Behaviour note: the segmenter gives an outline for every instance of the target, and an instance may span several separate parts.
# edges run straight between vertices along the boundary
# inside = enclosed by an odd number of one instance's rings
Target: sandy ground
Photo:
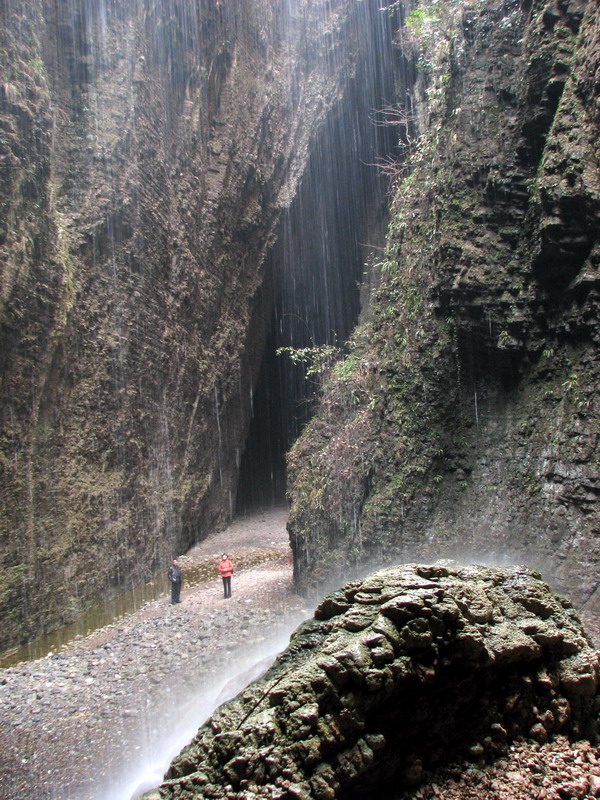
[[[169,761],[191,737],[216,705],[238,692],[251,679],[257,676],[286,644],[293,628],[313,611],[293,591],[291,559],[286,530],[287,510],[280,509],[241,518],[224,532],[208,538],[183,558],[184,585],[180,604],[172,606],[166,596],[142,606],[138,611],[64,647],[59,653],[0,671],[0,797],[4,800],[129,800],[141,789],[157,784]],[[216,566],[223,551],[238,565],[232,579],[232,598],[225,601]],[[185,574],[201,567],[211,577],[193,586],[185,585]]]

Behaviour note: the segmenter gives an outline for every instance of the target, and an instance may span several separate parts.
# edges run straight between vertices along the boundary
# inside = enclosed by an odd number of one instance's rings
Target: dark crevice
[[[287,356],[275,354],[279,347],[305,348],[329,344],[342,348],[360,314],[360,288],[369,254],[383,245],[386,221],[386,179],[377,165],[398,157],[399,128],[373,124],[375,111],[388,107],[397,94],[395,82],[403,63],[393,45],[393,19],[379,11],[377,3],[365,4],[363,13],[371,55],[315,141],[298,194],[282,220],[278,238],[272,253],[272,266],[275,283],[275,307],[254,402],[251,425],[240,469],[237,512],[284,501],[285,492],[285,453],[300,432],[313,410],[316,386],[304,377],[304,368],[292,364]]]

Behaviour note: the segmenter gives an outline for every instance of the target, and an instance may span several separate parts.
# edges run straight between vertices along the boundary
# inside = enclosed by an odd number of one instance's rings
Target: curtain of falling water
[[[183,406],[178,378],[186,372],[183,345],[163,369],[165,308],[156,298],[171,297],[182,266],[175,252],[169,268],[155,258],[159,245],[143,235],[144,215],[155,214],[157,239],[169,237],[174,183],[168,170],[179,156],[177,138],[186,92],[192,84],[203,94],[203,107],[211,109],[210,86],[203,83],[203,70],[208,50],[202,26],[207,0],[195,3],[182,0],[124,3],[119,0],[43,0],[45,24],[51,34],[44,44],[44,58],[51,86],[59,103],[54,134],[57,143],[56,206],[66,219],[79,218],[85,236],[89,236],[89,284],[107,308],[99,340],[110,378],[109,397],[97,400],[105,405],[111,451],[107,459],[115,478],[112,494],[102,495],[104,538],[112,540],[112,583],[125,586],[132,578],[131,554],[139,550],[140,534],[157,532],[153,553],[138,553],[133,562],[136,582],[146,578],[151,567],[169,562],[183,537],[182,526],[191,525],[174,503],[180,470],[178,443],[173,437],[173,410]],[[152,121],[152,163],[140,151],[149,134],[140,127],[148,123],[140,109],[140,87],[150,87],[158,102]],[[217,42],[235,39],[239,10],[228,7],[220,12]],[[195,132],[198,153],[203,151],[208,138],[209,112],[201,116]],[[84,345],[67,343],[64,359],[76,371],[81,370],[77,348]],[[142,464],[135,442],[143,442]],[[145,370],[144,364],[152,363],[152,375]],[[62,152],[63,140],[73,151]],[[149,413],[139,414],[140,404]],[[157,200],[147,202],[153,192]],[[138,471],[142,486],[136,485]]]
[[[376,2],[361,3],[359,22],[366,42],[365,57],[350,88],[328,120],[313,149],[298,195],[285,215],[271,258],[276,297],[274,313],[254,402],[254,414],[241,466],[237,511],[282,502],[285,490],[285,453],[311,415],[316,387],[313,381],[306,378],[304,366],[293,364],[287,356],[275,354],[279,347],[306,348],[327,344],[342,348],[360,313],[360,290],[369,257],[383,246],[386,226],[386,180],[378,166],[389,157],[397,157],[398,129],[374,124],[378,111],[396,100],[402,63],[393,43],[396,20]]]
[[[141,793],[153,788],[161,782],[170,762],[191,740],[200,726],[218,706],[235,696],[252,681],[260,677],[273,662],[277,654],[285,648],[289,639],[290,629],[283,628],[259,645],[249,646],[237,653],[231,664],[220,669],[218,677],[200,681],[196,692],[184,692],[181,688],[173,687],[173,696],[167,706],[153,709],[147,730],[135,729],[131,731],[132,756],[123,773],[113,775],[107,780],[99,784],[95,796],[99,800],[136,800]],[[164,720],[173,717],[173,708],[177,708],[177,724],[164,724]]]

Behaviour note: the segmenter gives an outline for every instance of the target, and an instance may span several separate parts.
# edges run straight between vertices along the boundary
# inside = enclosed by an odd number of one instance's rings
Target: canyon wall
[[[269,255],[319,137],[344,95],[360,94],[352,82],[373,56],[372,30],[383,18],[378,3],[312,0],[297,3],[125,0],[9,0],[0,7],[0,420],[1,648],[49,629],[115,590],[147,579],[193,542],[226,523],[234,510],[238,475],[274,295]],[[598,163],[598,10],[594,3],[488,1],[468,6],[389,9],[405,20],[397,40],[405,77],[380,121],[392,127],[405,152],[384,166],[396,181],[387,250],[368,272],[363,314],[346,356],[333,367],[318,414],[289,455],[290,530],[298,586],[308,591],[392,560],[451,556],[495,562],[528,561],[592,618],[597,609],[597,384],[599,172]]]
[[[406,137],[407,164],[396,164],[396,188],[385,256],[372,272],[369,303],[352,338],[349,354],[332,368],[317,415],[288,456],[291,531],[297,584],[305,590],[331,585],[376,563],[450,557],[494,563],[529,563],[541,569],[545,578],[573,599],[598,634],[599,493],[598,406],[598,324],[600,184],[598,149],[600,94],[600,24],[597,3],[493,0],[468,7],[443,8],[425,3],[409,15],[401,32],[401,46],[418,62],[417,80],[408,88],[411,101],[395,108],[395,121],[420,134]]]
[[[146,580],[191,544],[228,521],[235,503],[237,476],[272,302],[272,282],[266,266],[281,212],[291,204],[312,143],[352,80],[375,6],[343,2],[308,2],[152,0],[9,0],[0,7],[0,226],[1,293],[0,310],[0,507],[2,648],[77,617],[82,609],[118,588]]]

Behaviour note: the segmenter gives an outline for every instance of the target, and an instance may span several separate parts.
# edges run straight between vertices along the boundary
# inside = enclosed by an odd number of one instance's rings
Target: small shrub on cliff
[[[309,378],[317,379],[321,387],[329,374],[334,363],[339,357],[341,352],[339,347],[332,345],[324,344],[322,345],[302,348],[286,347],[278,348],[276,352],[278,356],[287,355],[295,365],[302,365],[306,367],[306,377]]]

